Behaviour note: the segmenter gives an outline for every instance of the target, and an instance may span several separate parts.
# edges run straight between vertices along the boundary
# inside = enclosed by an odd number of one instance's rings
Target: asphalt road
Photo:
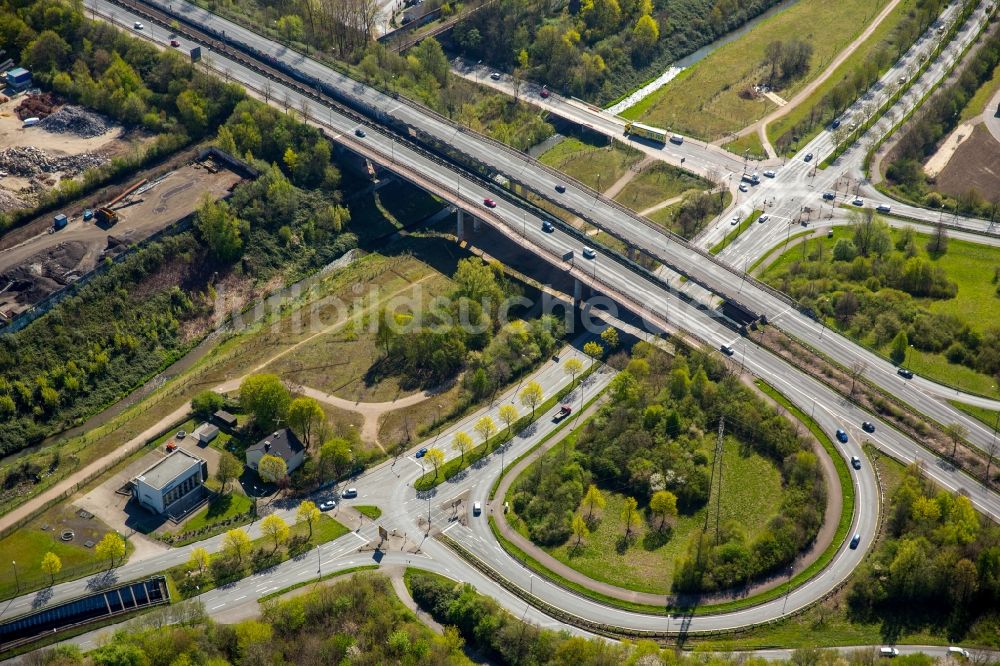
[[[912,441],[844,401],[832,391],[725,327],[713,313],[684,303],[675,294],[601,255],[567,268],[582,279],[595,279],[614,292],[627,295],[657,318],[694,332],[709,345],[734,344],[742,366],[766,379],[807,412],[812,411],[827,433],[844,426],[852,434],[849,444],[839,447],[845,456],[860,455],[857,427],[863,419],[878,423],[872,441],[878,448],[903,460],[924,459],[929,476],[948,489],[965,491],[977,507],[995,520],[1000,516],[1000,499],[975,482],[938,461]],[[411,487],[422,471],[414,458],[378,466],[355,483],[361,495],[356,502],[380,504],[386,512],[381,524],[410,535],[419,534],[426,510],[430,509],[432,529],[456,513],[452,501],[461,497],[465,506],[486,497],[493,475],[499,473],[500,459],[495,454],[457,480],[419,497]],[[860,549],[843,548],[828,568],[805,585],[790,591],[786,598],[730,614],[687,618],[671,630],[702,631],[756,623],[792,612],[822,595],[851,573],[873,538],[877,517],[877,484],[868,466],[854,476],[858,494],[858,509],[853,528],[863,537]],[[483,537],[485,519],[468,518],[472,528],[453,520],[448,533],[478,550],[497,571],[536,596],[583,617],[639,628],[664,630],[669,619],[613,609],[591,602],[535,577]],[[554,623],[475,571],[435,539],[423,543],[419,565],[471,582],[514,612],[549,626]],[[445,184],[455,183],[460,199],[471,209],[484,197],[496,195],[417,154],[377,131],[370,131],[364,145],[374,145],[399,165]],[[539,228],[539,220],[503,200],[489,215],[509,234],[524,233],[524,242],[555,258],[579,245],[575,239],[560,232],[545,234]],[[213,605],[242,603],[287,581],[301,580],[311,565],[292,560],[267,573],[266,578],[253,577],[204,599]],[[349,535],[320,549],[320,558],[331,555],[330,570],[357,564],[357,555],[339,554],[354,537]],[[513,442],[503,455],[515,456],[550,427],[551,414],[543,416],[534,432]],[[331,112],[329,120],[320,119],[348,142],[357,123]],[[565,196],[578,203],[584,202],[610,218],[613,208],[569,188]],[[689,265],[707,264],[699,254],[671,242],[668,249]],[[260,84],[256,74],[228,62],[230,78]],[[643,241],[659,247],[667,245],[661,236],[645,238],[649,230],[618,214],[641,234]],[[111,10],[100,0],[87,0],[101,12],[113,11],[122,22],[136,20],[117,7]],[[727,285],[735,275],[712,263],[704,271],[706,276],[722,275]],[[386,553],[384,561],[400,563],[415,556],[411,554]],[[56,587],[58,598],[73,594],[71,586],[85,582]],[[375,93],[351,82],[355,94],[372,97]],[[472,141],[466,133],[452,131],[464,146]],[[737,290],[749,291],[753,286],[741,283],[736,275]],[[539,170],[539,178],[551,178],[547,171]],[[596,392],[597,378],[586,390]],[[395,112],[393,99],[384,110]],[[926,400],[937,403],[932,396],[920,393]],[[537,169],[526,161],[523,169]],[[187,556],[167,554],[182,561]],[[845,341],[847,354],[854,347]],[[125,566],[119,574],[131,573]]]

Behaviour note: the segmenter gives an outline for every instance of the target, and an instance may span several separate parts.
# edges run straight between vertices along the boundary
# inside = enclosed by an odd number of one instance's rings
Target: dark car
[[[423,447],[418,450],[415,455],[416,458],[421,458],[425,456],[428,450],[426,447]]]
[[[568,404],[562,404],[560,409],[553,418],[553,422],[557,423],[572,413],[572,406]]]
[[[812,160],[813,158],[813,153],[809,152],[811,153],[807,153],[804,158],[804,161],[808,162]]]
[[[542,230],[547,233],[550,233],[554,231],[554,226],[551,222],[546,220],[542,224]]]
[[[547,98],[550,96],[550,92],[547,88],[543,86],[541,90],[540,95],[542,98]]]
[[[825,200],[834,200],[836,195],[832,192],[825,192],[821,197]]]
[[[364,130],[360,128],[359,128],[355,130],[355,135],[360,138],[365,138],[366,134]]]
[[[847,443],[849,440],[848,434],[844,431],[839,428],[836,432],[836,437],[839,442],[843,443]]]
[[[897,369],[897,374],[904,378],[909,379],[913,379],[913,372],[908,369],[901,367]]]
[[[871,433],[875,433],[875,424],[866,421],[862,423],[862,429],[866,432]]]
[[[852,456],[851,459],[851,463],[853,468],[857,470],[861,470],[861,462],[860,458],[856,456]]]
[[[850,549],[857,549],[860,542],[860,533],[855,533],[850,543]]]
[[[566,190],[566,186],[562,184],[558,184],[555,186],[555,190],[560,193],[564,193]]]
[[[497,205],[495,201],[489,198],[485,198],[483,201],[484,206],[488,207],[489,208],[495,208]]]
[[[180,42],[176,39],[171,39],[170,42],[170,46],[173,47],[178,47],[180,46]]]
[[[732,346],[727,345],[723,345],[720,347],[720,351],[721,351],[728,356],[733,356],[735,352]]]
[[[831,129],[837,129],[840,125],[841,124],[839,119],[837,119],[831,122]]]

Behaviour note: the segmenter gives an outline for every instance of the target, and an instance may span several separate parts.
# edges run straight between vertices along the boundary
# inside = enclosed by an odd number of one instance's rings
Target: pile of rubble
[[[15,113],[22,121],[28,118],[35,117],[43,119],[54,112],[59,103],[55,95],[51,93],[38,93],[40,94],[29,95],[14,109]]]
[[[0,189],[0,212],[15,210],[26,206],[25,202],[13,194],[2,189]]]
[[[76,175],[88,168],[101,165],[106,159],[99,155],[93,154],[84,154],[72,156],[53,156],[40,149],[30,146],[18,147],[14,146],[0,151],[0,169],[8,172],[12,175],[30,178],[43,173],[60,173],[70,176]]]
[[[55,133],[71,133],[86,138],[90,138],[102,135],[111,129],[113,125],[108,119],[103,116],[85,109],[79,106],[65,106],[42,120],[38,125],[47,131]]]

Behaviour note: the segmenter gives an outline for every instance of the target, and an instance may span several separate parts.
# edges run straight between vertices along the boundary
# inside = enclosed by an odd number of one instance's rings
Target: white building
[[[186,499],[193,499],[193,493],[201,494],[204,482],[208,477],[208,469],[205,461],[181,449],[177,449],[133,479],[133,495],[141,505],[157,513],[163,514],[170,513],[171,508]]]

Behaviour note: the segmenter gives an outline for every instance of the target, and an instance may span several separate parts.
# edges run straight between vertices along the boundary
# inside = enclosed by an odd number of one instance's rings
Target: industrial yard
[[[104,259],[120,253],[132,245],[192,214],[205,193],[214,198],[223,198],[242,177],[209,158],[202,162],[191,162],[152,181],[139,180],[118,197],[88,212],[67,207],[64,221],[53,215],[48,228],[16,245],[0,250],[0,321],[8,321],[55,292],[83,277]]]

